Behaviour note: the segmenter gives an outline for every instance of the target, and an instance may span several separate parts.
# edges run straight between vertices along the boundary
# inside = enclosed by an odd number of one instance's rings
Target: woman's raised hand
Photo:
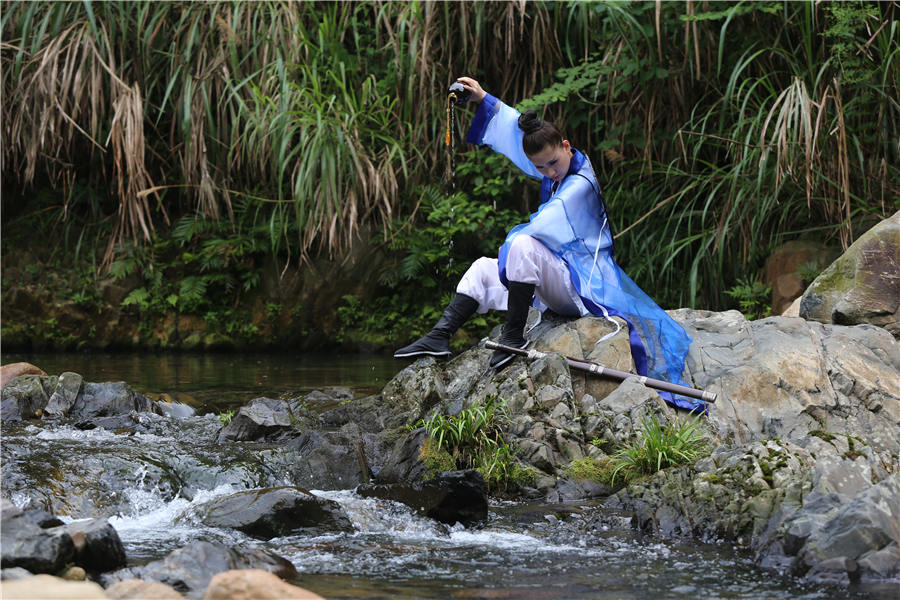
[[[470,98],[474,103],[479,103],[484,99],[486,92],[477,81],[469,77],[458,77],[457,81],[471,94]]]

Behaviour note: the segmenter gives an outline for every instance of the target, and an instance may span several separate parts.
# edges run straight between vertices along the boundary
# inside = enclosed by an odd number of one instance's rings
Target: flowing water
[[[191,541],[201,539],[270,550],[290,560],[301,574],[297,583],[330,599],[391,598],[441,598],[630,599],[646,598],[771,599],[896,598],[897,587],[850,589],[807,584],[756,567],[745,552],[726,545],[668,541],[642,536],[633,530],[627,517],[604,508],[601,501],[566,504],[492,502],[488,521],[478,528],[449,527],[416,515],[403,505],[382,500],[362,498],[347,490],[312,490],[341,504],[355,526],[355,531],[310,537],[299,535],[260,541],[237,532],[203,527],[191,518],[194,505],[234,491],[232,485],[211,483],[193,489],[189,500],[147,483],[146,466],[140,466],[123,493],[128,509],[109,518],[125,545],[130,565],[141,564],[160,558]],[[241,405],[253,397],[337,386],[350,387],[359,397],[381,388],[403,366],[385,357],[314,358],[279,355],[157,355],[3,355],[3,363],[27,360],[54,375],[67,370],[79,372],[89,381],[124,380],[141,392],[192,398],[200,415]],[[37,452],[60,452],[88,456],[99,448],[118,455],[191,452],[190,439],[165,439],[145,433],[125,438],[100,429],[80,431],[68,425],[49,428],[31,424],[4,428],[4,461],[10,448],[25,447]],[[216,427],[216,418],[210,415],[190,427]],[[20,506],[29,503],[27,491],[11,498]]]

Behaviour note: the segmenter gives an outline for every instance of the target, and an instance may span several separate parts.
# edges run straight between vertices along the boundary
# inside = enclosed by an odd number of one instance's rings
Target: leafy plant
[[[738,284],[726,291],[727,295],[737,300],[741,311],[747,319],[752,320],[766,317],[771,314],[771,307],[770,303],[771,295],[771,286],[762,284],[759,280],[738,279]]]
[[[233,417],[236,413],[236,410],[230,409],[220,413],[217,417],[219,421],[226,425],[230,424]]]
[[[508,410],[505,404],[494,397],[487,399],[484,405],[474,405],[462,410],[457,416],[446,416],[438,413],[416,425],[424,426],[427,434],[427,451],[423,448],[423,455],[429,468],[446,470],[447,466],[452,464],[457,468],[472,468],[478,470],[484,477],[489,489],[501,490],[526,484],[534,479],[534,471],[519,464],[515,459],[515,453],[503,439],[501,428],[508,418]]]
[[[691,463],[704,455],[708,450],[708,444],[701,428],[699,417],[670,423],[663,428],[655,415],[642,417],[639,439],[617,451],[612,457],[610,482],[614,483],[617,476],[621,474],[626,481],[639,477],[649,475],[668,467]]]

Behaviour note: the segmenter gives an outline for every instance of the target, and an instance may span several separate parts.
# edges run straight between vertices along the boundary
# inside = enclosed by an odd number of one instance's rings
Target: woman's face
[[[527,156],[541,174],[558,182],[567,174],[570,164],[572,154],[568,140],[563,140],[562,144],[557,146],[545,146],[539,153]]]

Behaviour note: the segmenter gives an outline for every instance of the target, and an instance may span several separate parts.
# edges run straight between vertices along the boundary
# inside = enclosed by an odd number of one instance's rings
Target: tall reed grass
[[[471,74],[490,91],[520,106],[538,106],[588,152],[598,169],[617,228],[619,260],[663,304],[719,308],[729,301],[724,291],[738,280],[752,278],[775,243],[807,235],[845,246],[876,220],[900,209],[900,79],[897,2],[522,2],[184,2],[128,2],[8,2],[0,16],[2,76],[2,154],[5,197],[35,185],[68,194],[58,209],[63,221],[81,212],[112,219],[105,253],[108,264],[120,243],[152,239],[156,227],[187,213],[211,220],[233,219],[236,198],[269,230],[271,248],[288,263],[322,253],[340,258],[366,229],[417,219],[419,185],[441,178],[444,90],[457,75]],[[521,208],[523,189],[513,186],[495,200],[500,208]]]

